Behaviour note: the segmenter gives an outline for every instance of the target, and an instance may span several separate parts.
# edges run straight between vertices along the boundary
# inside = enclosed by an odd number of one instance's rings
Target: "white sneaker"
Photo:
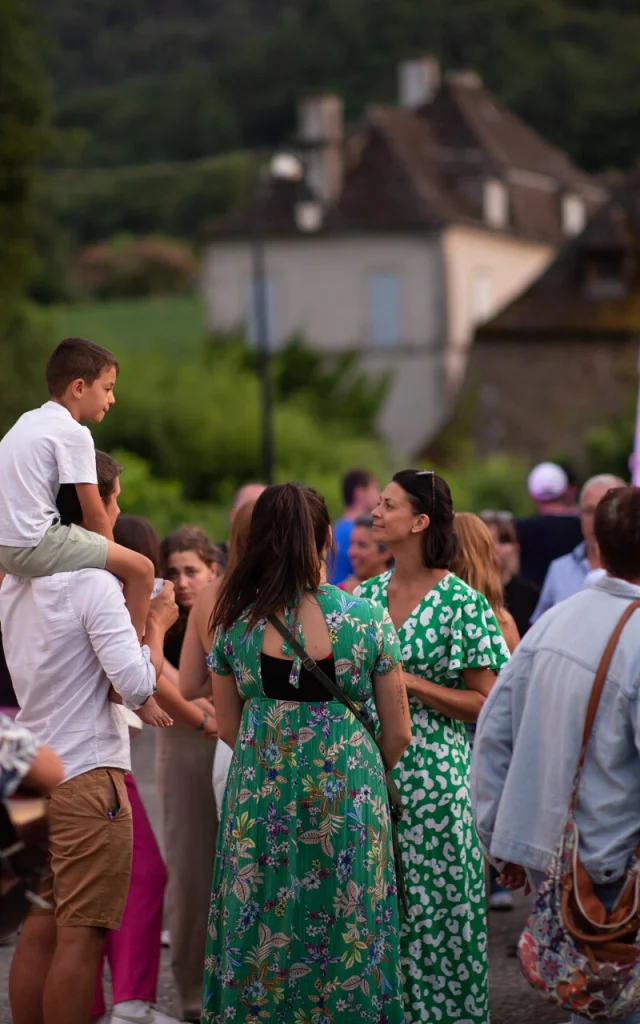
[[[149,1024],[179,1024],[180,1019],[165,1014],[159,1010],[149,1006]]]
[[[513,909],[513,894],[509,891],[499,892],[501,891],[490,894],[489,907],[491,910],[504,911],[508,911]]]
[[[161,933],[161,946],[164,948],[169,948],[171,944],[171,939],[169,930],[164,929]]]
[[[171,1017],[159,1010],[154,1008],[146,1002],[142,1013],[136,1013],[130,1012],[126,1005],[121,1009],[117,1005],[114,1009],[110,1018],[105,1018],[105,1021],[110,1021],[110,1024],[179,1024],[179,1018]]]

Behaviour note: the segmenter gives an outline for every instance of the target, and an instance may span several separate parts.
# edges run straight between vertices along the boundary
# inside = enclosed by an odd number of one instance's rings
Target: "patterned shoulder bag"
[[[625,625],[640,605],[640,601],[634,601],[628,606],[610,637],[597,671],[587,710],[579,759],[574,777],[567,819],[558,847],[536,897],[531,915],[519,942],[519,958],[523,975],[545,998],[589,1020],[610,1020],[628,1016],[640,1006],[640,843],[637,848],[614,907],[609,913],[598,897],[579,857],[579,836],[575,820],[576,799],[586,751],[613,654]]]
[[[300,659],[305,669],[321,683],[332,697],[347,707],[364,729],[368,732],[375,743],[377,743],[375,729],[349,697],[341,689],[317,664],[307,653],[303,646],[291,634],[287,628],[274,614],[267,619]],[[398,838],[397,826],[404,813],[399,791],[390,771],[385,771],[387,793],[389,801],[392,842],[395,863],[396,883],[401,916],[405,921],[409,915],[409,905],[403,876],[401,855]]]

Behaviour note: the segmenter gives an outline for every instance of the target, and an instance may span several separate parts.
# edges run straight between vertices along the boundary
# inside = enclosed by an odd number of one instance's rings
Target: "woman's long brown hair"
[[[500,568],[491,534],[485,523],[476,515],[469,513],[456,513],[454,519],[454,530],[457,540],[457,550],[451,566],[452,572],[474,589],[485,596],[495,615],[500,620],[504,612],[504,594],[501,579]]]
[[[238,563],[245,554],[248,544],[250,533],[252,515],[256,502],[252,500],[242,504],[237,511],[232,523],[230,532],[227,563],[225,571],[229,573],[234,571]]]
[[[269,486],[256,501],[252,514],[247,548],[235,566],[227,570],[211,620],[212,633],[219,628],[227,631],[251,605],[247,628],[249,632],[259,621],[292,604],[299,603],[306,589],[317,590],[321,581],[321,555],[326,545],[330,524],[329,514],[323,498],[313,490],[294,483]]]

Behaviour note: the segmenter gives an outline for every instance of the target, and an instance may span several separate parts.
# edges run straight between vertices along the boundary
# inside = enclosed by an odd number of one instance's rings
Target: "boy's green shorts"
[[[46,576],[61,572],[78,570],[86,568],[104,568],[107,558],[108,542],[105,537],[75,525],[64,526],[60,524],[53,524],[36,547],[24,548],[0,546],[0,571],[27,578]]]

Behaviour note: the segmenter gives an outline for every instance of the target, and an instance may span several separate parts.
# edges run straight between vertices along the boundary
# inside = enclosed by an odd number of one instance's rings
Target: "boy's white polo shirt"
[[[75,421],[68,410],[57,402],[49,401],[42,406],[23,415],[0,442],[0,546],[23,548],[35,548],[59,516],[56,502],[60,484],[97,484],[95,445],[90,431]]]

